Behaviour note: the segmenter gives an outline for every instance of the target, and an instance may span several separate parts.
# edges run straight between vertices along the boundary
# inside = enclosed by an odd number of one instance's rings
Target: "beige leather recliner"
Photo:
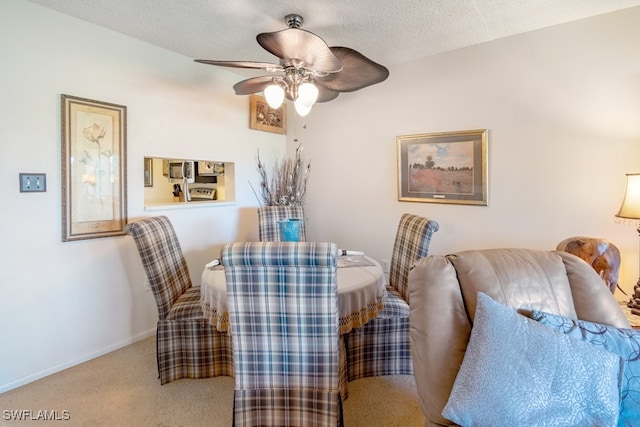
[[[481,291],[497,301],[515,308],[524,314],[534,309],[582,320],[629,328],[629,323],[617,302],[592,267],[577,256],[564,252],[509,248],[465,251],[445,256],[430,256],[419,260],[409,274],[411,352],[416,383],[422,409],[426,419],[426,425],[452,425],[441,414],[450,394],[465,353],[475,313],[477,292]]]

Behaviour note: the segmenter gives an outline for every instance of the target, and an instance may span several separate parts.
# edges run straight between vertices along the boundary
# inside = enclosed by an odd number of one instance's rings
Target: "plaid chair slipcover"
[[[225,267],[231,335],[234,349],[235,381],[234,404],[234,426],[295,426],[304,427],[341,425],[342,407],[339,390],[339,356],[338,301],[336,279],[337,246],[332,243],[308,242],[237,242],[223,246],[222,261]]]
[[[259,226],[259,238],[261,242],[270,241],[279,242],[280,240],[278,221],[290,218],[296,218],[301,220],[300,241],[306,241],[306,234],[305,229],[304,214],[302,206],[266,206],[258,208]]]
[[[355,329],[348,333],[345,338],[349,381],[365,377],[384,375],[413,375],[413,369],[410,351],[409,324],[408,274],[415,261],[427,255],[432,234],[439,230],[439,223],[422,217],[406,213],[401,216],[397,231],[390,266],[389,283],[383,303],[383,308],[376,317],[360,328]]]
[[[143,219],[129,224],[125,228],[126,233],[134,239],[158,309],[157,336],[157,363],[161,385],[182,378],[202,378],[218,376],[233,376],[233,362],[231,340],[228,334],[218,332],[203,315],[200,299],[200,287],[193,287],[186,262],[172,224],[165,215]]]

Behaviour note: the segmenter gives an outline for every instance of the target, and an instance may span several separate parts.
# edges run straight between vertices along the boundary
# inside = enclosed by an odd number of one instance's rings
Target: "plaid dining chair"
[[[440,228],[437,222],[420,216],[405,213],[401,217],[396,234],[390,266],[389,282],[386,295],[383,301],[383,308],[376,317],[360,328],[354,329],[346,335],[347,369],[348,382],[359,378],[384,375],[413,375],[413,369],[410,351],[409,324],[409,307],[408,274],[413,265],[418,259],[427,256],[432,235]]]
[[[161,385],[182,378],[203,378],[219,376],[233,376],[233,362],[231,340],[228,334],[218,332],[204,316],[200,300],[200,287],[193,287],[186,262],[173,226],[166,216],[158,216],[144,219],[128,224],[124,231],[134,239],[156,303],[158,312],[157,333],[157,363]]]
[[[306,241],[306,237],[303,206],[264,206],[259,208],[258,207],[259,227],[259,237],[260,241],[280,241],[278,221],[291,218],[301,219],[300,230],[300,241]]]
[[[339,349],[338,304],[336,277],[337,247],[334,243],[310,242],[237,242],[223,246],[221,259],[225,269],[230,326],[234,351],[235,381],[233,418],[235,426],[297,426],[302,427],[342,425],[342,405],[339,390]]]

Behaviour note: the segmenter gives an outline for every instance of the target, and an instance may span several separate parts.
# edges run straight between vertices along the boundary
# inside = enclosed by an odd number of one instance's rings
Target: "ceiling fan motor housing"
[[[285,16],[285,22],[289,28],[294,28],[298,29],[303,25],[304,21],[303,17],[297,14],[289,14]]]

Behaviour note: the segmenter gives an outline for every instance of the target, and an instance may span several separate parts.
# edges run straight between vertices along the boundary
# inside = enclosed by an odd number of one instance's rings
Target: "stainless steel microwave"
[[[178,160],[174,161],[169,161],[169,181],[175,183],[193,183],[195,180],[195,162],[191,160]]]

